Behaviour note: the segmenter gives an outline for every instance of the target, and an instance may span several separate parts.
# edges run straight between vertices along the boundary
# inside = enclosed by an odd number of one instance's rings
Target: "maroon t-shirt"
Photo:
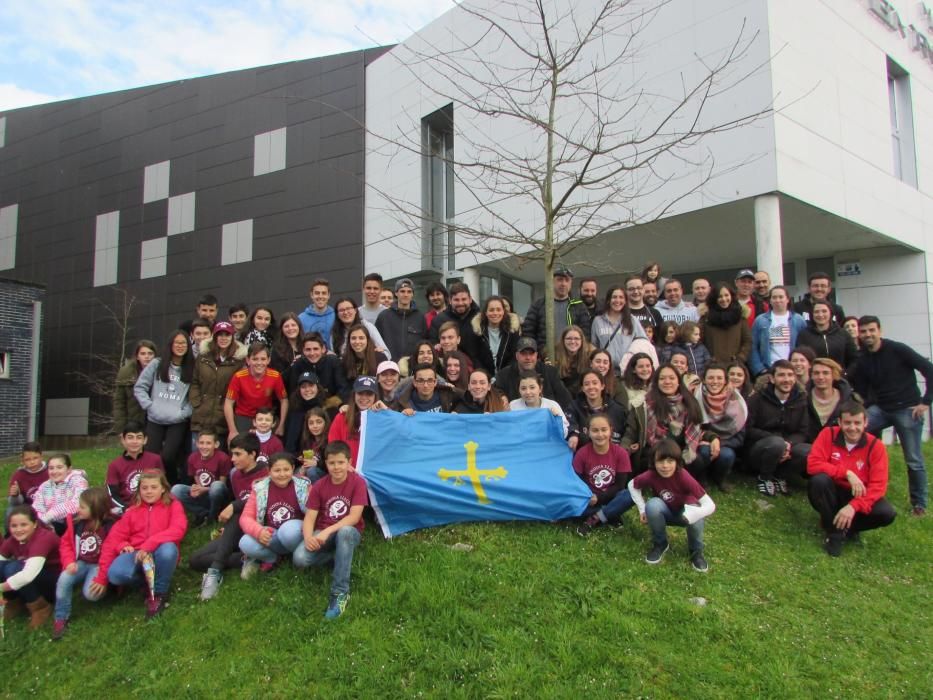
[[[679,468],[671,477],[663,478],[653,468],[635,477],[633,481],[634,487],[640,489],[649,488],[655,495],[663,500],[673,513],[679,513],[685,505],[697,505],[706,492],[700,484],[685,469]]]
[[[597,495],[607,491],[617,484],[617,474],[631,473],[631,463],[627,451],[616,444],[610,443],[608,452],[603,455],[598,454],[590,442],[577,451],[573,460],[574,471],[586,482],[592,492]]]
[[[315,482],[308,496],[307,503],[307,509],[319,512],[314,526],[316,530],[324,530],[348,515],[352,506],[363,506],[368,505],[368,497],[366,483],[362,476],[354,472],[349,472],[345,481],[336,486],[328,475]],[[361,532],[365,529],[362,517],[355,527]]]
[[[135,459],[125,453],[113,461],[108,465],[106,481],[107,485],[118,487],[121,501],[127,506],[131,504],[137,488],[140,474],[144,471],[156,469],[165,471],[159,454],[144,451]]]
[[[51,567],[55,570],[60,570],[59,537],[50,529],[40,525],[25,543],[21,543],[11,536],[7,537],[0,546],[0,555],[11,560],[24,560],[34,557],[45,557],[45,568]]]
[[[102,545],[112,523],[108,522],[102,527],[96,530],[89,530],[85,528],[83,522],[76,523],[75,544],[76,559],[91,564],[97,564],[99,560]]]
[[[9,480],[9,486],[16,482],[24,500],[24,504],[31,505],[35,494],[43,482],[48,480],[47,464],[43,461],[41,467],[37,472],[30,472],[24,467],[20,467],[14,471]]]
[[[248,498],[251,492],[253,482],[264,477],[268,476],[268,469],[263,465],[258,465],[252,470],[245,473],[237,469],[232,469],[230,477],[230,483],[234,498],[245,502]]]
[[[266,442],[260,442],[260,454],[268,459],[275,453],[284,451],[284,447],[282,441],[273,433]]]
[[[215,481],[223,477],[228,477],[232,467],[230,459],[225,453],[216,449],[210,458],[204,459],[198,451],[188,456],[188,473],[192,479],[192,483],[204,487],[208,487]]]
[[[283,487],[279,487],[270,481],[268,492],[268,497],[264,523],[276,529],[290,520],[304,518],[295,490],[295,486],[293,481]]]

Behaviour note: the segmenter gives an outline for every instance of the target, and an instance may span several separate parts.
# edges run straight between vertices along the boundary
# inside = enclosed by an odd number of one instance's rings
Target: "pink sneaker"
[[[259,568],[261,573],[268,573],[274,570],[278,566],[278,562],[277,560],[273,562],[261,562]]]
[[[64,635],[67,629],[68,623],[68,618],[64,619],[56,619],[54,622],[52,637],[53,640],[60,640]]]
[[[165,610],[165,605],[163,596],[157,595],[151,598],[147,596],[146,601],[146,618],[149,619],[153,618]]]

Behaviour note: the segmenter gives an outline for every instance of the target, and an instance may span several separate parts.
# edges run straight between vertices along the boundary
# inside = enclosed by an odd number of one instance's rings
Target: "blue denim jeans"
[[[263,545],[251,535],[244,534],[240,540],[239,545],[240,549],[246,557],[269,563],[274,563],[280,555],[291,554],[299,544],[303,543],[302,525],[304,520],[294,519],[284,523],[277,529],[268,545]]]
[[[334,561],[331,595],[336,595],[349,592],[352,561],[355,549],[361,541],[361,535],[357,528],[350,526],[344,526],[331,535],[319,551],[311,551],[306,549],[303,539],[294,551],[293,558],[294,565],[299,568],[324,565]]]
[[[709,445],[702,445],[698,448],[696,458],[687,468],[690,474],[697,479],[711,478],[716,485],[721,485],[726,478],[731,472],[736,460],[736,453],[731,447],[721,446],[718,457],[713,461]]]
[[[58,579],[56,589],[56,598],[54,614],[55,620],[69,619],[72,609],[72,593],[75,586],[81,586],[84,598],[89,601],[96,601],[103,597],[104,593],[96,595],[91,592],[90,588],[98,572],[98,565],[79,560],[75,561],[78,570],[72,574],[67,572],[63,569]]]
[[[3,597],[7,599],[19,598],[26,603],[33,603],[41,597],[50,602],[54,600],[55,584],[58,575],[49,567],[45,565],[33,581],[16,590],[3,593]],[[25,569],[25,560],[6,560],[0,562],[0,582],[4,582],[11,577]]]
[[[588,507],[582,516],[587,517],[602,512],[602,519],[609,523],[617,521],[627,510],[634,506],[634,502],[630,493],[627,488],[623,488],[609,501],[601,505],[596,505]]]
[[[213,521],[230,500],[226,485],[220,481],[215,481],[210,484],[208,492],[197,497],[191,496],[191,486],[183,484],[177,484],[171,488],[171,492],[182,504],[187,512],[194,516],[204,516]]]
[[[704,518],[689,526],[684,519],[682,513],[674,514],[663,500],[657,497],[652,497],[646,504],[647,523],[652,535],[652,540],[655,545],[666,546],[668,542],[666,531],[668,525],[687,528],[688,549],[691,556],[698,553],[702,554],[704,547],[703,539],[704,525]]]
[[[893,426],[901,445],[908,472],[909,497],[912,506],[927,507],[928,485],[922,451],[922,434],[924,423],[923,417],[914,420],[911,407],[893,411],[884,411],[877,404],[868,408],[868,431],[879,437],[884,429]]]
[[[159,595],[165,595],[168,591],[171,583],[171,579],[178,561],[178,547],[172,542],[159,545],[153,554],[155,569],[154,594]],[[141,565],[135,560],[136,552],[119,554],[113,561],[108,571],[108,580],[110,584],[120,586],[145,586],[145,581]]]

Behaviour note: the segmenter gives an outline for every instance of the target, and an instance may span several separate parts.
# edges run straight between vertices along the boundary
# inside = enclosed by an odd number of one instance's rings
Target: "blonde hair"
[[[811,373],[813,366],[820,365],[827,367],[831,370],[834,382],[842,379],[843,375],[843,370],[840,364],[831,358],[821,357],[816,357],[811,362]]]
[[[142,503],[140,485],[145,480],[158,480],[163,488],[163,493],[160,499],[164,505],[170,505],[172,498],[170,491],[171,487],[163,470],[148,470],[141,473],[138,482],[136,492],[134,498],[134,504],[138,505]]]

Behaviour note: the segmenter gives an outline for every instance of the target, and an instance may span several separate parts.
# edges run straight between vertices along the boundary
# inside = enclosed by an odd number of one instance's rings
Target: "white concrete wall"
[[[409,208],[420,206],[421,194],[420,119],[450,102],[451,89],[425,65],[401,65],[411,57],[410,47],[442,52],[475,38],[483,23],[457,7],[367,67],[367,117],[366,269],[392,278],[420,268],[420,231],[416,221],[399,215],[397,203],[404,202]],[[625,118],[625,125],[634,129],[662,111],[701,70],[701,60],[710,61],[729,49],[744,25],[746,38],[760,32],[737,69],[751,74],[735,88],[709,101],[705,118],[715,123],[771,102],[766,0],[676,0],[662,9],[654,20],[637,34],[640,56],[617,72],[616,79],[624,86],[639,80],[651,97]],[[683,213],[777,189],[772,119],[764,119],[754,126],[716,135],[693,146],[681,155],[699,163],[711,155],[720,175],[670,209],[668,215]],[[501,118],[477,117],[462,106],[454,109],[456,158],[466,161],[484,148],[495,150],[501,143],[518,152],[532,152],[540,147],[536,135]],[[676,181],[635,201],[640,212],[654,211],[700,181],[699,171],[682,163],[665,163]],[[540,216],[528,202],[515,197],[496,205],[496,213],[528,230],[540,224]],[[459,223],[489,223],[490,217],[477,216],[466,187],[458,187],[455,198]],[[480,49],[504,65],[519,65],[520,53],[516,48],[486,46]],[[475,256],[461,255],[456,262],[459,268],[484,260]],[[579,115],[572,109],[559,117],[566,123],[574,123]],[[471,7],[497,6],[493,0],[477,0]],[[593,6],[593,0],[577,0],[576,6]],[[655,4],[645,0],[635,6],[650,7]],[[398,140],[412,148],[397,147]]]

